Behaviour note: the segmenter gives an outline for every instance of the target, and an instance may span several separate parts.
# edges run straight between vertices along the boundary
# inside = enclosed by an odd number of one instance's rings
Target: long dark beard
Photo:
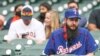
[[[78,27],[77,26],[75,30],[71,30],[67,25],[67,29],[68,39],[68,44],[69,46],[72,45],[72,41],[77,35],[78,31]]]

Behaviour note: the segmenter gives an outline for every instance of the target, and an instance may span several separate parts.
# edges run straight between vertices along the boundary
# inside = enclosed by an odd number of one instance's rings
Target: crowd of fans
[[[45,2],[43,3],[41,3],[39,7],[39,14],[37,18],[34,18],[34,14],[35,14],[33,11],[33,9],[31,5],[26,5],[20,4],[16,5],[13,13],[15,14],[12,16],[10,16],[12,17],[8,19],[6,24],[4,26],[5,18],[3,15],[0,15],[0,30],[8,30],[8,34],[6,35],[7,39],[6,37],[7,42],[9,42],[16,39],[22,39],[24,38],[34,40],[37,44],[41,44],[46,40],[51,40],[51,37],[56,36],[51,34],[56,30],[61,27],[62,28],[64,27],[66,23],[69,24],[71,24],[71,22],[68,23],[65,18],[63,21],[64,22],[60,22],[60,18],[61,20],[59,13],[57,11],[53,10],[52,6],[49,4]],[[73,25],[77,23],[78,23],[78,24],[78,27],[87,29],[89,31],[93,31],[100,30],[100,21],[99,17],[100,19],[99,13],[100,15],[100,9],[96,9],[98,10],[94,10],[90,13],[89,20],[87,20],[87,18],[83,16],[75,17],[74,16],[75,20],[74,21],[72,16],[71,19],[71,20],[73,23],[74,24],[70,26],[71,29],[74,29],[74,26],[77,26],[77,25]],[[73,1],[69,2],[68,3],[68,9],[65,10],[67,11],[69,9],[75,9],[73,10],[78,11],[79,7],[78,3]],[[69,35],[74,37],[77,31],[78,30],[72,31],[74,30],[70,30],[68,34]],[[72,15],[70,14],[73,12],[71,12],[67,15],[67,13],[66,11],[64,17],[66,18],[70,18],[68,17],[67,16]],[[85,53],[87,54],[91,54],[91,52],[89,53]],[[59,33],[61,32],[56,32]],[[55,53],[50,53],[53,54]],[[78,13],[74,13],[76,14]],[[79,15],[75,15],[77,16]],[[87,23],[88,21],[88,25]],[[91,36],[90,34],[89,36]],[[55,41],[54,39],[53,41]],[[69,39],[68,41],[70,41]],[[92,41],[94,41],[93,39]],[[86,26],[87,25],[89,26]]]

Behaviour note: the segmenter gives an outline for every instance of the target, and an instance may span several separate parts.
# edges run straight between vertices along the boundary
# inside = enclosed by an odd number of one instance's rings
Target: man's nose
[[[75,22],[74,19],[72,23],[75,24],[76,24],[76,20]]]

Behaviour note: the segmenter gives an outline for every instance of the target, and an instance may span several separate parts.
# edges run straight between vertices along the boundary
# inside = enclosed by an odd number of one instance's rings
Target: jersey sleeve
[[[17,34],[15,28],[15,26],[12,22],[10,28],[11,29],[9,29],[7,37],[7,41],[11,41],[17,38]]]
[[[98,46],[95,41],[91,34],[89,34],[91,33],[87,31],[86,43],[85,41],[86,45],[86,51],[87,55],[89,53],[95,52],[95,50],[96,50]]]
[[[44,52],[46,55],[56,54],[55,47],[55,42],[53,32],[50,37],[46,46]]]

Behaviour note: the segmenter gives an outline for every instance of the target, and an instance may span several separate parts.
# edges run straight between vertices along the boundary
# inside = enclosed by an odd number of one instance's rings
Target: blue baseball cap
[[[73,8],[70,8],[66,10],[65,13],[65,18],[73,18],[78,17],[76,18],[81,19],[79,14],[77,10]]]

